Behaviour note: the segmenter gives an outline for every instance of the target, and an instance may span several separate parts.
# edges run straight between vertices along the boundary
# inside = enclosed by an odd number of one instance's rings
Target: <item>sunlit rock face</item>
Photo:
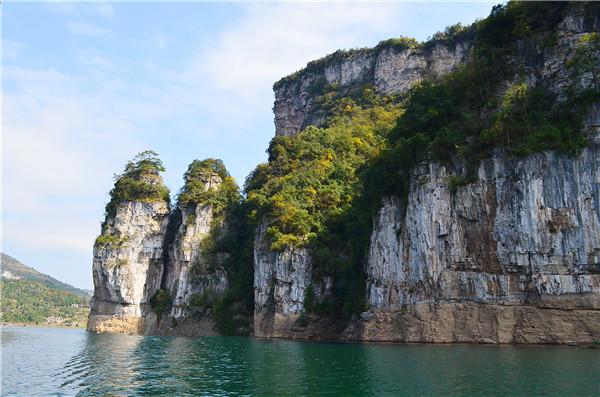
[[[346,92],[367,85],[372,86],[379,94],[405,94],[416,84],[425,80],[433,80],[463,65],[471,56],[473,43],[471,38],[466,37],[451,43],[441,42],[433,42],[425,47],[405,48],[386,43],[371,49],[363,49],[316,61],[320,66],[301,70],[275,84],[274,118],[276,135],[293,135],[310,125],[320,126],[327,118],[321,113],[316,100],[319,94],[318,87],[326,85],[335,85],[340,92]],[[549,53],[542,53],[536,39],[518,43],[519,52],[536,54],[515,60],[521,64],[520,74],[515,79],[524,79],[529,82],[542,81],[549,87],[558,93],[571,83],[572,76],[565,66],[565,57],[570,53],[583,34],[597,31],[600,24],[600,17],[596,12],[592,12],[583,4],[574,3],[570,5],[564,18],[557,26],[555,48]],[[590,73],[583,75],[580,87],[589,86],[593,77]]]
[[[254,297],[255,301],[254,324],[255,335],[263,337],[287,337],[294,324],[304,310],[304,301],[307,289],[311,282],[312,260],[308,250],[303,248],[287,248],[282,251],[274,251],[270,249],[270,244],[265,234],[267,225],[263,224],[258,229],[256,236],[254,251]]]
[[[541,343],[589,342],[600,337],[600,105],[595,103],[585,121],[584,132],[590,146],[573,157],[550,151],[518,159],[499,151],[479,164],[474,183],[449,187],[450,176],[463,174],[464,165],[456,164],[450,169],[437,163],[423,164],[412,171],[407,198],[387,197],[375,219],[365,269],[367,276],[366,295],[369,311],[348,322],[344,330],[331,334],[317,327],[309,333],[297,326],[304,312],[303,299],[310,284],[318,291],[324,283],[314,279],[312,255],[306,250],[271,251],[259,232],[255,247],[255,331],[259,336],[291,337],[330,337],[359,340],[430,342]],[[369,84],[378,93],[403,95],[421,81],[442,76],[467,62],[472,54],[472,40],[465,38],[450,44],[439,43],[419,48],[400,48],[389,45],[330,56],[275,84],[275,117],[276,135],[293,135],[310,125],[322,126],[327,117],[318,106],[319,87],[330,85],[342,94]],[[538,44],[549,35],[538,35],[516,43],[515,63],[519,72],[500,86],[499,97],[513,84],[524,81],[530,86],[542,85],[564,97],[567,88],[582,91],[594,85],[592,72],[583,73],[575,80],[566,63],[584,34],[600,31],[600,12],[586,4],[574,3],[569,5],[552,35],[555,44],[550,50]]]
[[[576,339],[591,342],[600,332],[600,146],[593,145],[574,158],[552,152],[538,154],[525,159],[512,159],[500,154],[481,163],[477,181],[451,192],[448,185],[449,171],[433,163],[414,171],[406,204],[395,198],[386,199],[376,220],[372,236],[367,271],[367,295],[370,308],[376,315],[376,320],[365,324],[364,337],[370,339],[453,342],[458,341],[493,342],[565,342]],[[424,317],[436,324],[424,327],[420,322]],[[488,325],[482,328],[477,316],[485,316]]]
[[[570,341],[590,342],[600,336],[600,104],[592,106],[583,128],[590,146],[574,157],[547,151],[520,159],[511,157],[500,151],[480,163],[475,181],[464,186],[449,187],[450,176],[461,172],[460,165],[452,170],[434,163],[419,167],[411,174],[410,191],[404,203],[396,197],[386,199],[374,223],[367,269],[367,297],[372,319],[347,330],[347,336],[359,339],[446,342],[563,343]],[[521,60],[529,84],[545,84],[560,93],[572,82],[565,64],[566,58],[583,34],[597,30],[600,25],[600,15],[586,13],[583,5],[574,4],[558,27],[554,50]],[[573,86],[582,90],[592,86],[594,77],[587,73]],[[535,52],[535,41],[519,43],[523,52]]]
[[[454,69],[468,58],[471,42],[466,40],[450,45],[439,43],[425,49],[413,48],[399,48],[391,45],[358,51],[328,62],[317,71],[300,71],[298,77],[275,85],[275,101],[274,106],[276,135],[293,135],[309,125],[320,125],[325,119],[316,111],[314,87],[320,84],[330,85],[334,84],[341,90],[348,90],[368,84],[374,87],[380,94],[404,94],[415,84],[425,78],[440,76]]]
[[[104,332],[142,333],[145,328],[145,318],[150,310],[149,300],[160,287],[163,270],[163,242],[169,216],[169,208],[167,202],[123,202],[118,205],[115,215],[106,219],[106,225],[101,237],[105,237],[104,241],[100,240],[94,245],[93,276],[95,288],[88,325],[88,330]]]
[[[184,204],[180,203],[171,220],[171,228],[176,231],[171,242],[167,236],[165,243],[167,256],[163,286],[170,294],[172,306],[163,324],[156,324],[156,330],[152,333],[193,336],[216,334],[215,324],[210,311],[202,308],[198,311],[193,308],[193,299],[204,295],[219,296],[228,288],[227,274],[221,265],[209,265],[203,254],[203,243],[211,232],[211,227],[220,227],[213,224],[213,208],[209,205],[190,203]],[[222,182],[221,178],[217,174],[207,175],[204,181],[204,190],[218,189]]]
[[[88,325],[90,331],[141,334],[181,335],[189,336],[212,335],[216,333],[215,324],[209,309],[193,310],[190,306],[192,298],[208,293],[215,297],[223,293],[228,287],[227,274],[221,265],[209,266],[203,256],[203,242],[213,228],[223,225],[213,225],[213,211],[212,206],[194,203],[180,204],[172,214],[167,203],[163,201],[150,202],[123,202],[117,205],[115,214],[107,216],[102,233],[94,247],[93,274],[95,288]],[[159,317],[154,313],[150,300],[161,287],[170,295],[170,309]],[[204,190],[218,189],[223,180],[216,174],[207,174],[204,183]],[[153,176],[146,183],[162,183],[159,177]]]

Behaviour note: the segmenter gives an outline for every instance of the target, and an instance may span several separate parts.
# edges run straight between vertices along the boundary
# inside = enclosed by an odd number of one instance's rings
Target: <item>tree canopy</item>
[[[165,169],[157,153],[149,150],[138,154],[130,161],[125,165],[123,173],[115,175],[115,184],[110,193],[110,200],[106,207],[106,215],[111,216],[115,215],[117,204],[128,201],[139,201],[146,202],[161,201],[170,202],[170,193],[168,188],[164,185],[160,175]]]

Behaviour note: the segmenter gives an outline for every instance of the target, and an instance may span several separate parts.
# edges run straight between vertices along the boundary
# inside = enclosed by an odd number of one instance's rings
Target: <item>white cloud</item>
[[[74,34],[80,35],[97,38],[108,38],[112,36],[112,32],[110,30],[99,27],[93,24],[78,22],[70,21],[68,25],[69,30]]]
[[[108,18],[113,18],[115,13],[113,5],[109,3],[103,2],[93,2],[89,4],[95,12],[97,14],[103,17]]]
[[[41,6],[45,9],[55,14],[64,15],[74,15],[78,14],[89,13],[103,17],[108,19],[113,18],[115,13],[114,6],[110,3],[98,1],[76,2],[50,1],[41,3]]]
[[[2,37],[2,57],[4,61],[16,59],[22,52],[25,47],[25,44],[21,42],[7,39]]]
[[[5,78],[17,88],[4,93],[2,126],[3,132],[3,184],[4,228],[12,242],[34,249],[56,246],[82,251],[88,249],[98,229],[97,223],[102,211],[96,199],[106,195],[112,183],[111,173],[130,156],[131,147],[141,146],[136,138],[137,130],[127,121],[111,110],[111,101],[117,100],[109,87],[103,92],[86,93],[83,88],[87,82],[86,77],[68,75],[52,69],[30,69],[10,66],[4,68]],[[106,102],[94,96],[106,97]]]
[[[272,4],[247,6],[245,16],[227,27],[212,41],[203,41],[197,51],[183,57],[176,67],[167,68],[160,58],[143,58],[136,52],[131,57],[113,58],[93,48],[71,48],[73,60],[83,67],[76,73],[64,70],[78,70],[71,65],[64,69],[5,66],[3,79],[11,84],[3,94],[3,173],[4,229],[11,242],[33,251],[60,247],[67,251],[89,253],[94,236],[98,233],[103,203],[112,185],[112,175],[135,151],[146,149],[153,134],[173,134],[173,140],[184,140],[186,145],[209,143],[215,145],[235,139],[268,140],[273,130],[264,131],[264,136],[249,136],[245,127],[271,119],[272,94],[271,86],[274,81],[304,66],[307,62],[340,48],[371,44],[360,41],[366,36],[375,36],[401,21],[397,5],[356,5]],[[68,27],[72,33],[97,38],[111,37],[111,31],[98,26],[79,22],[69,22]],[[206,119],[193,121],[177,130],[144,130],[146,126],[163,126],[174,124],[164,121],[190,118],[197,114],[206,115]],[[146,48],[168,49],[168,42],[176,39],[161,32],[147,36]],[[151,70],[151,80],[124,77],[141,65],[144,70]],[[66,8],[70,15],[80,15],[77,10]],[[181,175],[175,175],[176,184],[181,180]],[[265,155],[262,143],[259,155]],[[104,10],[107,17],[115,12]]]
[[[195,77],[199,74],[205,75],[218,89],[235,94],[251,102],[256,101],[276,80],[305,66],[308,61],[321,57],[337,49],[370,44],[362,42],[365,32],[372,34],[389,30],[390,25],[400,23],[401,14],[398,6],[393,4],[285,4],[273,5],[251,5],[245,18],[221,34],[216,42],[207,46],[196,61],[195,68],[190,71]]]
[[[75,58],[78,62],[84,66],[91,68],[100,69],[111,69],[113,66],[113,61],[108,57],[99,51],[94,49],[79,49],[75,51]]]
[[[95,238],[98,234],[99,228],[99,223],[90,223],[88,219],[82,219],[78,217],[68,216],[68,212],[62,222],[56,223],[51,220],[44,222],[39,222],[33,230],[30,225],[25,225],[19,222],[11,221],[7,222],[5,228],[10,231],[10,236],[12,240],[20,243],[24,243],[31,250],[67,250],[79,254],[83,254],[91,258],[92,249]]]

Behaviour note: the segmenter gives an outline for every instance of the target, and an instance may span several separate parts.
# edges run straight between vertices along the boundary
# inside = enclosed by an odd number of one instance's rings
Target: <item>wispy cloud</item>
[[[92,37],[97,38],[108,38],[112,36],[112,32],[110,30],[96,26],[96,25],[88,23],[70,21],[68,25],[69,30],[74,34]]]
[[[77,61],[82,65],[89,68],[106,70],[113,68],[113,61],[106,55],[99,51],[95,49],[77,49],[74,54]]]
[[[240,183],[256,162],[264,160],[264,150],[273,133],[271,106],[273,100],[272,83],[301,68],[309,61],[341,48],[371,45],[365,38],[386,39],[391,31],[400,33],[404,17],[399,4],[314,4],[308,3],[236,5],[236,19],[219,20],[208,34],[186,36],[169,24],[157,26],[133,26],[136,32],[121,40],[87,40],[116,38],[129,32],[109,18],[126,10],[108,4],[82,3],[61,3],[43,6],[62,15],[58,25],[75,35],[72,40],[45,42],[43,37],[31,36],[31,42],[3,41],[5,60],[14,60],[3,65],[3,182],[4,226],[7,240],[26,253],[61,248],[59,259],[75,251],[89,261],[94,237],[98,232],[104,204],[113,183],[112,176],[137,151],[152,148],[160,152],[168,163],[167,181],[175,190],[187,163],[197,156],[230,156]],[[73,261],[60,266],[89,283],[89,268]],[[54,50],[31,55],[37,39]]]
[[[2,38],[2,56],[5,61],[9,60],[13,60],[17,58],[21,54],[25,47],[24,43],[4,38]]]
[[[4,134],[3,169],[5,222],[4,226],[13,242],[34,249],[56,245],[60,235],[64,237],[63,246],[88,251],[98,227],[89,228],[102,213],[92,198],[105,196],[111,185],[111,172],[130,155],[129,148],[137,145],[135,128],[125,119],[121,119],[112,111],[110,101],[116,99],[109,90],[102,92],[86,93],[87,77],[68,75],[52,69],[34,69],[8,66],[4,71],[5,77],[17,88],[4,94],[4,116],[2,121]],[[94,95],[105,96],[106,102]],[[119,141],[123,146],[113,144]]]
[[[99,1],[79,2],[48,1],[40,4],[42,7],[52,13],[62,15],[67,15],[71,16],[79,14],[88,14],[97,15],[109,19],[114,17],[115,11],[114,7],[111,3]]]
[[[402,14],[399,7],[393,4],[328,4],[296,4],[252,5],[247,7],[245,16],[220,33],[217,40],[202,46],[196,58],[189,68],[181,72],[180,78],[190,81],[208,83],[213,90],[228,95],[228,101],[237,100],[247,108],[254,109],[258,106],[265,108],[272,99],[271,86],[276,80],[305,66],[307,62],[340,48],[350,48],[360,45],[371,44],[362,42],[364,37],[389,30],[390,26],[401,23]],[[220,104],[212,102],[218,109]]]
[[[354,47],[360,44],[366,30],[373,31],[385,31],[390,23],[399,23],[400,13],[398,7],[390,6],[298,4],[282,4],[275,7],[262,5],[249,7],[247,16],[238,25],[222,33],[216,44],[209,47],[201,64],[201,70],[215,78],[217,83],[223,87],[234,91],[245,92],[255,92],[265,87],[269,89],[273,81],[302,67],[309,61],[340,48]]]
[[[109,3],[98,1],[99,2],[94,2],[90,3],[91,8],[99,15],[106,18],[113,18],[115,13],[115,11],[113,5]]]

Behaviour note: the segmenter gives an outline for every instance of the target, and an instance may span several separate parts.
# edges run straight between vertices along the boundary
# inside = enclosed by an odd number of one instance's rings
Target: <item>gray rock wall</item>
[[[323,121],[314,111],[315,94],[311,92],[314,84],[324,81],[328,84],[337,84],[342,91],[365,84],[372,84],[378,92],[384,94],[404,94],[416,83],[426,77],[440,76],[452,70],[469,57],[470,43],[466,41],[455,45],[437,44],[425,50],[413,48],[403,49],[392,46],[385,46],[350,54],[341,60],[328,64],[319,72],[300,72],[297,78],[275,87],[275,101],[274,106],[276,135],[293,135],[309,125],[320,125]]]
[[[169,218],[169,208],[166,202],[123,202],[117,206],[116,214],[106,220],[106,228],[101,236],[111,236],[114,241],[103,244],[97,242],[94,247],[93,276],[95,288],[88,325],[88,330],[103,332],[142,333],[145,328],[145,317],[150,311],[149,300],[160,287],[163,269],[162,256],[163,240]]]
[[[125,202],[118,204],[115,216],[106,218],[106,226],[101,237],[111,236],[113,242],[106,244],[96,243],[94,249],[93,274],[95,288],[87,329],[98,332],[197,336],[216,334],[215,323],[208,308],[191,309],[190,304],[194,296],[201,296],[206,293],[214,297],[222,294],[228,287],[227,274],[221,265],[213,267],[206,263],[202,250],[203,241],[211,231],[213,219],[212,206],[195,204],[179,204],[179,209],[172,214],[166,202]],[[158,318],[151,308],[150,299],[161,287],[169,293],[172,306],[167,313]],[[222,180],[216,175],[210,175],[205,184],[206,190],[219,188]],[[169,229],[174,229],[174,236],[169,236]]]
[[[538,154],[525,159],[511,159],[501,155],[483,161],[479,168],[477,181],[466,186],[459,186],[453,195],[448,186],[449,170],[436,164],[425,166],[414,172],[406,209],[397,199],[388,199],[381,210],[372,235],[368,271],[368,293],[370,305],[375,308],[400,308],[408,304],[458,299],[482,302],[511,302],[524,303],[534,298],[543,300],[547,296],[600,292],[595,276],[590,274],[600,263],[600,209],[599,205],[600,149],[594,145],[575,158],[550,152]]]
[[[344,331],[329,332],[334,326],[300,328],[298,320],[304,313],[297,294],[292,296],[292,291],[306,291],[310,282],[317,291],[323,283],[310,275],[313,264],[308,251],[273,253],[258,238],[255,248],[255,294],[259,316],[269,285],[274,299],[274,316],[266,323],[255,315],[255,331],[262,336],[297,337],[332,337],[346,339],[371,340],[451,342],[457,341],[505,343],[587,341],[599,338],[600,322],[600,231],[599,181],[600,105],[594,105],[585,125],[590,147],[574,158],[548,151],[523,159],[512,159],[500,153],[482,162],[475,182],[451,192],[448,186],[451,171],[437,164],[424,165],[414,170],[407,203],[402,203],[396,198],[386,198],[374,225],[367,268],[367,298],[370,308],[361,320],[351,320]],[[421,80],[444,75],[469,59],[472,43],[465,39],[451,46],[436,42],[425,50],[421,48],[400,49],[386,45],[336,56],[319,68],[314,65],[275,85],[275,122],[277,135],[293,135],[309,125],[320,125],[325,119],[315,106],[314,87],[320,84],[336,84],[340,93],[370,83],[381,94],[403,94]],[[600,30],[600,12],[595,4],[572,3],[553,36],[557,44],[548,50],[542,50],[539,41],[550,37],[543,33],[518,43],[513,68],[520,71],[500,88],[499,96],[514,83],[524,81],[531,86],[543,85],[562,95],[570,85],[578,91],[592,86],[592,73],[582,73],[576,82],[566,63],[583,34]]]
[[[448,185],[449,170],[434,163],[418,168],[411,176],[410,192],[406,204],[395,198],[386,199],[374,224],[367,270],[367,291],[368,303],[375,319],[350,333],[352,337],[382,340],[441,341],[565,343],[570,340],[589,342],[600,337],[600,196],[600,147],[593,139],[591,145],[575,158],[549,151],[522,159],[509,158],[501,153],[480,163],[477,181],[451,192]],[[495,327],[473,333],[476,317],[485,314]],[[415,319],[431,321],[437,316],[446,319],[435,327],[423,329]],[[456,321],[465,306],[476,316]],[[536,319],[533,325],[524,321],[526,315]],[[498,333],[498,327],[504,327],[505,331]]]
[[[311,282],[312,272],[312,259],[308,251],[302,248],[288,249],[278,252],[271,250],[269,242],[265,235],[267,227],[265,223],[257,229],[254,250],[254,331],[256,336],[265,337],[283,337],[288,336],[291,329],[304,310],[304,302],[307,289]]]

